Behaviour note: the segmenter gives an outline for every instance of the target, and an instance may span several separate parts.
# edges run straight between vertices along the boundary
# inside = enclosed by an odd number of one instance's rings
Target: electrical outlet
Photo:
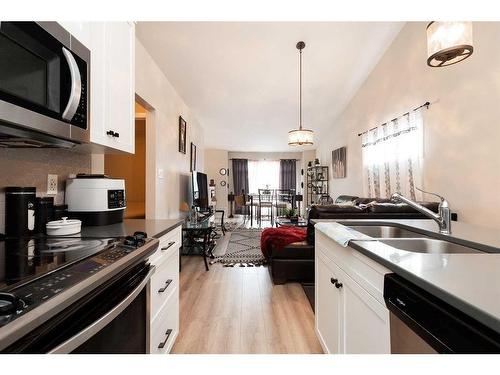
[[[56,195],[58,191],[58,175],[52,174],[48,174],[47,183],[47,195]]]

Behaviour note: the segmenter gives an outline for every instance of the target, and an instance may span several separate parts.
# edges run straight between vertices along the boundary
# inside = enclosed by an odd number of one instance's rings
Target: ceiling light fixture
[[[296,46],[299,51],[299,129],[288,131],[288,145],[293,146],[312,145],[314,138],[314,133],[312,130],[304,129],[302,127],[302,51],[305,47],[305,43],[303,41],[299,41]]]
[[[473,52],[472,37],[472,22],[440,22],[437,21],[428,23],[427,30],[427,43],[428,55],[427,64],[432,67],[439,67],[451,65],[459,62],[471,56]]]

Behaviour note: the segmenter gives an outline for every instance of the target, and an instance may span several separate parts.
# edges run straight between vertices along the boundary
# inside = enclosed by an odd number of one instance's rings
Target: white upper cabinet
[[[108,88],[104,83],[106,75],[105,65],[106,57],[105,22],[96,22],[91,24],[90,30],[91,32],[91,83],[90,87],[91,97],[90,113],[91,125],[91,140],[94,144],[105,145],[111,143],[111,139],[106,136],[105,125],[106,92]]]
[[[72,22],[63,21],[58,23],[63,27],[76,38],[80,42],[90,49],[90,44],[91,42],[89,22],[78,22],[70,21]]]
[[[135,153],[135,120],[134,116],[135,86],[135,25],[127,22],[110,22],[105,24],[105,59],[104,63],[105,75],[104,80],[105,84],[104,131],[107,141],[104,145],[131,153]]]
[[[105,152],[121,151],[131,153],[135,153],[135,115],[134,111],[135,95],[135,24],[130,22],[63,22],[60,24],[90,49],[91,53],[90,82],[90,115],[91,141],[93,148],[97,147]]]

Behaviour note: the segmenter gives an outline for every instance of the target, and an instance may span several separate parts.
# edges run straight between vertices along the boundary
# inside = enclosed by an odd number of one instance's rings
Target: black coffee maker
[[[5,187],[5,233],[7,237],[22,237],[34,234],[35,224],[36,187]]]

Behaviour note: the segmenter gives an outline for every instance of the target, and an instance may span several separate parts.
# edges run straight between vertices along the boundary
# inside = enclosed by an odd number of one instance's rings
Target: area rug
[[[244,222],[243,218],[236,217],[231,219],[227,218],[225,219],[224,224],[225,232],[232,232],[237,229],[244,224]],[[217,224],[216,231],[219,235],[223,235],[222,230],[220,225],[218,225]],[[216,219],[217,223],[220,223],[220,219],[218,216]]]
[[[264,265],[266,261],[260,249],[260,239],[262,231],[261,229],[236,229],[231,232],[225,253],[215,258],[211,263],[220,263],[226,267],[255,267]]]
[[[226,232],[232,232],[239,228],[243,223],[238,221],[226,221],[225,224],[225,228]]]

